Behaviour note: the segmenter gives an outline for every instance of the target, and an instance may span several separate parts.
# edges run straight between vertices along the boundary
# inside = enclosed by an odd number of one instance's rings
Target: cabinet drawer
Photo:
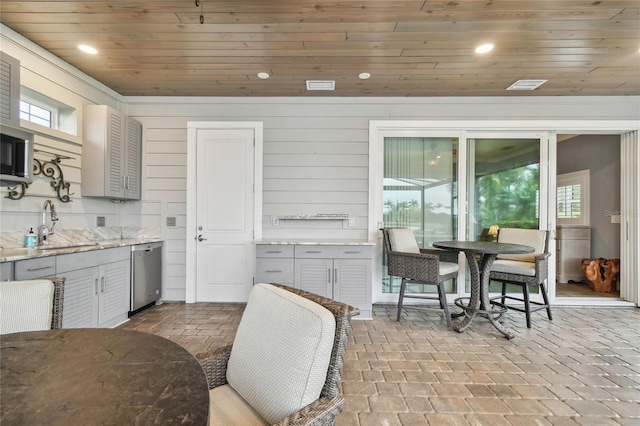
[[[292,285],[294,281],[294,259],[272,259],[258,258],[256,261],[256,283],[261,282],[287,284]]]
[[[47,257],[38,258],[16,261],[15,263],[14,276],[15,280],[27,280],[48,277],[52,277],[56,275],[56,256],[49,256]]]
[[[341,246],[319,245],[295,245],[295,257],[298,258],[370,258],[372,255],[372,246],[348,245]]]
[[[278,258],[292,258],[294,255],[294,245],[256,245],[256,257],[261,258],[261,257]]]
[[[101,250],[95,250],[84,252],[61,255],[57,256],[57,270],[58,274],[62,274],[65,272],[85,268],[98,266],[123,260],[130,260],[130,246],[126,246],[124,247],[113,248]]]

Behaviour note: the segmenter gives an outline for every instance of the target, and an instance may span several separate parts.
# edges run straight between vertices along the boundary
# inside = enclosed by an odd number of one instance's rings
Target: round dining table
[[[180,345],[163,337],[143,332],[115,329],[61,329],[55,330],[15,333],[0,336],[0,425],[170,425],[174,424],[203,425],[208,424],[209,390],[204,371],[195,357]]]
[[[464,252],[470,271],[471,286],[469,298],[459,298],[455,300],[456,305],[463,309],[463,313],[460,319],[451,324],[455,331],[462,332],[469,327],[475,316],[479,314],[487,317],[492,325],[508,339],[515,337],[515,333],[502,325],[499,319],[507,309],[491,304],[489,296],[489,279],[491,267],[496,258],[500,254],[517,254],[534,253],[534,248],[526,245],[481,241],[439,241],[432,244],[436,248],[459,251]],[[462,303],[468,300],[467,304]]]

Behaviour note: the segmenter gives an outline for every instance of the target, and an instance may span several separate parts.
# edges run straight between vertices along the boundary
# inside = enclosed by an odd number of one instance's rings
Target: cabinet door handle
[[[338,272],[337,268],[334,268],[334,284],[337,283],[338,279]]]
[[[95,293],[97,296],[99,291],[98,286],[98,280],[100,279],[96,278],[95,279]]]
[[[101,292],[104,293],[105,293],[105,277],[103,277],[105,276],[101,277]]]
[[[44,266],[35,268],[29,268],[26,270],[30,272],[34,271],[37,271],[47,269],[49,269],[53,267],[52,265],[46,265],[48,266]]]
[[[328,283],[331,283],[331,268],[328,268],[327,271],[328,272],[327,277]]]

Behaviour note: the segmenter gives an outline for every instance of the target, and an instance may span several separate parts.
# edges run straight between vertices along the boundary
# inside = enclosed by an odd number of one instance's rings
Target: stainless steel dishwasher
[[[155,302],[161,297],[162,271],[162,242],[153,242],[155,243],[140,244],[131,246],[131,298],[130,315]]]

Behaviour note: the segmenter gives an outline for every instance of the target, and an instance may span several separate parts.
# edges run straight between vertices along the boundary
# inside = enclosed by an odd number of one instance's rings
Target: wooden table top
[[[208,421],[209,392],[204,371],[196,358],[180,345],[163,337],[136,331],[112,329],[63,329],[55,330],[8,334],[0,337],[0,422],[5,425],[45,424],[49,425],[94,424],[132,425],[137,424],[179,424],[206,425]]]

